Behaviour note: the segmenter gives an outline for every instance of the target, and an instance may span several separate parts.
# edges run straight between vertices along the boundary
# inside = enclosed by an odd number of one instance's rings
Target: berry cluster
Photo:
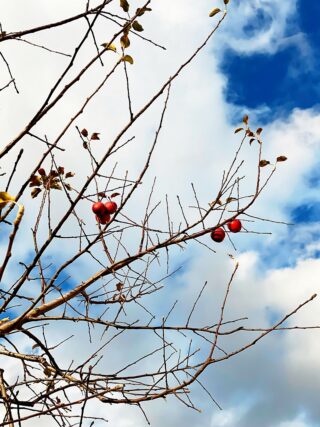
[[[99,223],[104,225],[110,222],[111,216],[111,215],[115,213],[117,209],[117,205],[114,201],[110,201],[105,202],[107,203],[97,202],[92,205],[92,210],[95,214],[96,215],[96,219]]]
[[[223,241],[225,237],[225,233],[226,234],[223,228],[219,227],[211,232],[211,237],[215,242],[219,242],[219,243]],[[231,232],[236,233],[240,231],[242,227],[241,221],[237,219],[234,219],[234,220],[227,223],[228,228],[230,231]]]

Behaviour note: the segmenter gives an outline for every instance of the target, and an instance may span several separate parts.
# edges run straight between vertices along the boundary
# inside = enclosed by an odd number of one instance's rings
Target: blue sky
[[[319,107],[320,97],[320,76],[319,72],[320,58],[319,48],[320,42],[320,30],[319,26],[320,12],[320,2],[300,0],[297,6],[297,13],[290,17],[284,36],[292,39],[275,53],[257,53],[249,55],[239,54],[235,50],[228,49],[225,53],[221,66],[221,70],[227,76],[228,81],[225,93],[226,100],[240,106],[246,106],[252,109],[265,105],[270,109],[263,118],[265,122],[279,115],[287,115],[293,108],[304,108]],[[263,9],[257,9],[255,16],[244,26],[243,30],[248,37],[255,37],[256,33],[269,26],[271,18]]]

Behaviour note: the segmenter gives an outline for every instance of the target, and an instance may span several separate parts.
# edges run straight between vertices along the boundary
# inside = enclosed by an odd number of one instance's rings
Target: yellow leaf
[[[214,16],[220,12],[222,11],[218,8],[213,9],[210,13],[209,16],[209,17],[213,17]]]
[[[112,44],[108,43],[104,43],[100,45],[108,50],[112,50],[110,51],[116,52],[117,50],[116,46],[115,45],[111,43]]]
[[[133,58],[129,55],[126,55],[122,57],[122,61],[129,62],[127,63],[133,64],[134,62]]]
[[[9,193],[5,192],[0,192],[0,208],[1,208],[5,207],[6,203],[13,202],[15,201],[15,197],[11,196]]]

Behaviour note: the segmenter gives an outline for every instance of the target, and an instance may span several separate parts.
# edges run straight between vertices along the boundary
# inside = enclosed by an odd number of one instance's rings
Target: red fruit
[[[216,242],[222,242],[224,240],[225,236],[225,231],[221,228],[217,228],[211,232],[211,238]]]
[[[106,205],[104,205],[108,213],[113,214],[115,213],[117,209],[117,205],[116,203],[112,201],[109,201],[104,204]]]
[[[92,210],[97,216],[101,217],[106,213],[106,209],[104,204],[101,202],[97,202],[92,205]]]
[[[99,223],[104,225],[108,223],[109,223],[111,218],[109,213],[105,213],[101,216],[96,215],[96,219]]]
[[[242,227],[241,221],[237,219],[234,219],[234,220],[228,223],[227,225],[229,229],[231,232],[236,233],[240,231]]]

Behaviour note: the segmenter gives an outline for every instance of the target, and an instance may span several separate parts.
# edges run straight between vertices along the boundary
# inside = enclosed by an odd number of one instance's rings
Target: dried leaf
[[[120,43],[123,48],[128,48],[130,46],[130,42],[129,38],[127,34],[124,34],[120,39]]]
[[[39,344],[35,344],[32,346],[32,350],[35,350],[38,346],[39,348]]]
[[[82,129],[81,134],[82,136],[87,137],[88,136],[88,132],[87,129],[83,128],[85,129]]]
[[[124,55],[121,60],[125,62],[127,62],[131,64],[135,63],[134,62],[133,58],[129,55]]]
[[[84,149],[88,149],[88,145],[86,141],[83,142],[83,147]]]
[[[277,162],[283,162],[287,160],[287,157],[285,156],[280,156],[278,157],[277,158]]]
[[[100,45],[108,50],[110,50],[114,52],[117,52],[117,49],[115,45],[111,43],[103,43]]]
[[[241,127],[239,128],[237,128],[234,132],[235,134],[243,130],[243,128]]]
[[[51,189],[62,190],[62,186],[61,185],[57,180],[53,180],[50,184],[50,187]]]
[[[260,135],[263,130],[263,128],[259,128],[256,130],[256,134],[259,135]]]
[[[122,11],[127,12],[129,11],[129,6],[130,8],[128,1],[126,0],[120,0],[120,7],[124,10]]]
[[[270,162],[266,160],[262,160],[259,162],[259,166],[262,167],[264,167],[270,164]]]
[[[31,192],[31,196],[32,198],[36,198],[41,191],[42,191],[41,188],[37,187],[38,188],[34,188]]]
[[[43,372],[45,375],[45,376],[50,377],[51,377],[52,373],[50,369],[47,367],[46,366]]]
[[[120,195],[120,193],[116,192],[117,193],[114,193],[109,197],[112,198],[116,197]]]
[[[137,16],[141,16],[147,11],[152,11],[152,9],[147,7],[142,7],[144,8],[137,8],[136,13]]]
[[[217,8],[215,8],[209,13],[209,17],[213,17],[214,16],[220,12],[221,12],[221,9]]]
[[[94,132],[93,134],[92,132],[92,136],[91,134],[90,140],[100,140],[99,135],[101,133]]]
[[[230,197],[226,199],[226,203],[231,203],[229,202],[237,201],[237,198],[231,197]]]
[[[49,174],[51,178],[52,176],[54,178],[59,176],[59,173],[55,170],[51,170]]]
[[[68,178],[76,176],[74,175],[76,174],[70,171],[66,173],[65,178]]]
[[[32,187],[37,187],[42,185],[42,179],[39,177],[41,176],[33,175],[30,180],[29,186]]]
[[[116,287],[117,291],[119,291],[120,292],[123,288],[124,284],[123,286],[123,283],[119,282],[120,283],[117,283]]]
[[[255,142],[255,138],[251,138],[249,141],[250,146],[253,142],[254,140]]]
[[[1,208],[5,207],[6,203],[12,202],[15,201],[15,197],[11,196],[9,193],[5,192],[0,192],[0,208]]]
[[[46,175],[45,169],[43,168],[39,168],[38,171],[39,175],[44,176]]]
[[[227,5],[229,2],[229,0],[224,0],[224,4]]]
[[[243,124],[244,122],[247,126],[248,125],[249,117],[250,116],[246,115],[243,117]]]
[[[98,195],[99,198],[105,198],[106,196],[107,195],[103,192],[99,192]]]
[[[72,188],[70,184],[66,183],[65,182],[65,186],[68,191],[72,191]]]
[[[64,175],[65,171],[64,167],[60,166],[58,168],[58,172],[60,175]]]
[[[253,137],[254,137],[254,134],[249,128],[246,133],[248,135],[246,136]]]
[[[132,25],[132,26],[135,31],[140,32],[144,31],[143,27],[142,26],[138,21],[134,21]]]

